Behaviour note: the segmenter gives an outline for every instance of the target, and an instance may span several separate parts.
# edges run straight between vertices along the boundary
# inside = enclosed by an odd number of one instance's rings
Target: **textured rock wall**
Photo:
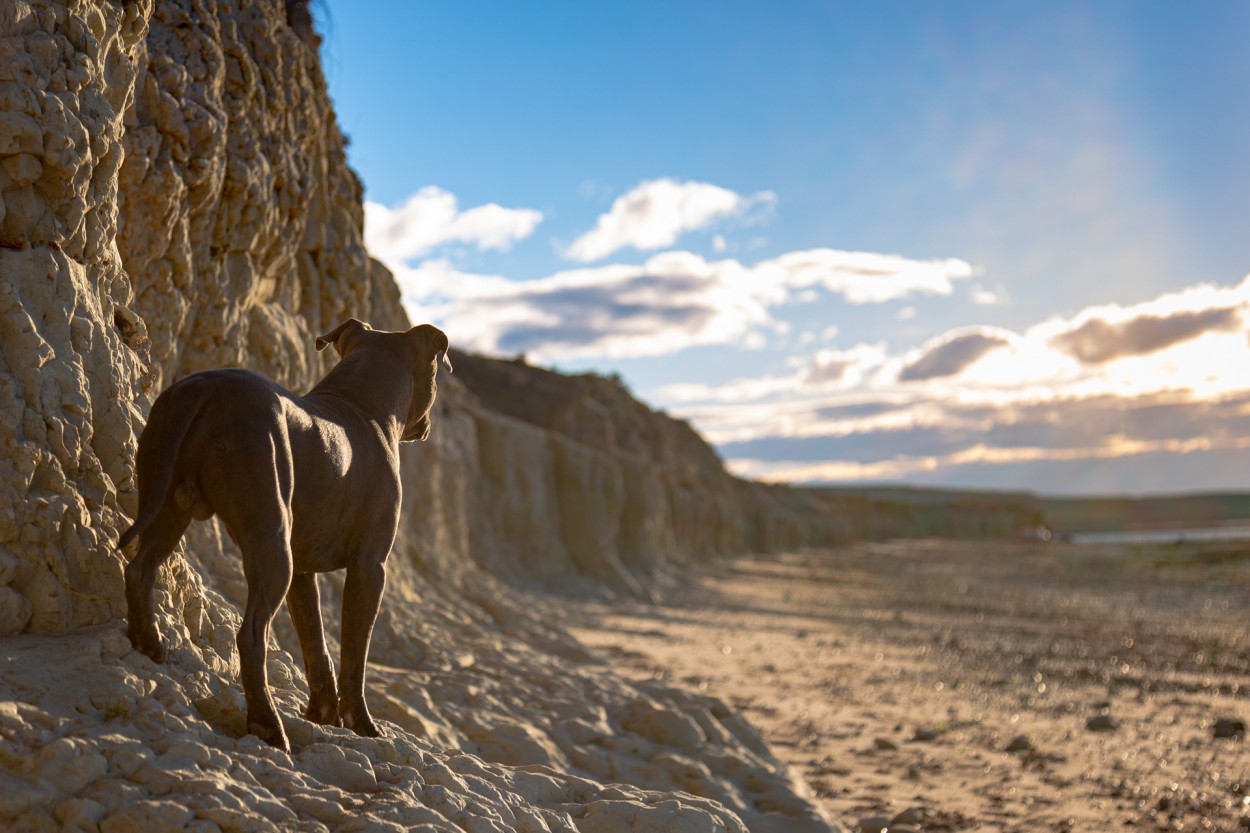
[[[135,447],[136,393],[145,371],[136,350],[142,336],[117,324],[136,320],[125,306],[130,286],[116,243],[119,172],[123,157],[123,116],[129,106],[147,22],[142,4],[62,6],[13,0],[0,6],[0,426],[0,633],[61,631],[80,624],[104,621],[119,613],[120,562],[108,546],[124,516],[118,495],[133,490],[130,467]]]
[[[301,3],[275,0],[7,0],[0,8],[0,514],[0,822],[30,829],[344,829],[638,831],[661,830],[827,830],[799,788],[740,717],[713,698],[629,685],[598,667],[558,627],[557,602],[500,584],[493,571],[516,580],[579,573],[620,592],[643,593],[670,543],[700,556],[740,543],[716,528],[734,506],[727,486],[705,495],[689,490],[717,465],[710,452],[663,475],[642,448],[666,441],[648,419],[630,422],[602,403],[570,410],[548,429],[493,411],[453,379],[442,387],[432,442],[404,447],[404,512],[372,653],[369,699],[390,737],[372,741],[296,718],[306,692],[289,621],[279,616],[269,674],[296,753],[288,757],[245,735],[233,637],[246,590],[234,546],[215,522],[196,524],[159,579],[160,628],[170,641],[170,662],[158,667],[131,650],[123,635],[122,558],[111,546],[135,509],[134,441],[155,392],[182,375],[210,367],[242,364],[303,390],[327,368],[312,339],[350,314],[391,329],[406,325],[394,283],[361,247],[361,193],[333,118]],[[337,609],[342,577],[330,575],[322,583],[326,611]]]
[[[530,578],[583,574],[619,591],[647,596],[662,588],[666,565],[673,561],[690,561],[736,553],[833,544],[849,539],[855,520],[840,500],[821,500],[817,491],[799,490],[806,498],[795,503],[788,491],[731,478],[714,452],[686,423],[649,410],[615,382],[595,375],[565,376],[517,362],[497,361],[456,353],[457,376],[477,398],[479,407],[471,408],[477,427],[485,477],[479,496],[483,507],[507,507],[506,511],[487,511],[471,526],[472,554],[494,573]],[[535,549],[534,541],[552,542]]]

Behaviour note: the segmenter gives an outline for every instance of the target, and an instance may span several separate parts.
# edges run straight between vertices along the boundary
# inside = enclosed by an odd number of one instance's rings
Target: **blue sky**
[[[1240,433],[1250,391],[1250,286],[1250,211],[1250,54],[1243,48],[1250,12],[1246,3],[783,3],[343,3],[320,10],[324,62],[352,164],[366,183],[369,248],[395,271],[413,317],[437,322],[464,347],[574,370],[618,371],[645,402],[691,420],[745,476],[802,481],[887,481],[1080,493],[1250,487],[1250,432]]]

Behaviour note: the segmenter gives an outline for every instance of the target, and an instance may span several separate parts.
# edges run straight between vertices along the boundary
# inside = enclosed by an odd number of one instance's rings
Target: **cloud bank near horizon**
[[[892,355],[870,344],[843,353],[834,381],[856,366],[857,384],[813,387],[809,370],[767,379],[735,379],[721,386],[670,385],[653,392],[653,399],[693,422],[720,449],[732,471],[747,477],[788,482],[896,481],[939,482],[939,477],[1037,469],[1056,473],[1036,488],[1065,491],[1103,491],[1126,487],[1098,477],[1085,484],[1071,472],[1102,470],[1111,462],[1128,471],[1130,458],[1155,459],[1158,472],[1143,468],[1134,475],[1135,491],[1177,491],[1162,460],[1203,457],[1217,482],[1238,483],[1238,470],[1250,457],[1250,330],[1244,316],[1250,301],[1249,276],[1236,286],[1199,285],[1137,304],[1091,307],[1066,318],[1051,318],[1018,333],[992,328],[961,329],[939,336],[917,350]]]

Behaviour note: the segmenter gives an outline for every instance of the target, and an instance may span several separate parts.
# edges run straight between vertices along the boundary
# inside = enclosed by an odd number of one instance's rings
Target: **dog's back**
[[[123,548],[154,520],[165,500],[172,498],[195,519],[204,520],[215,514],[199,487],[200,470],[204,463],[257,446],[282,429],[284,402],[293,396],[274,382],[250,371],[234,368],[198,372],[171,385],[157,397],[139,440],[136,465],[140,506],[134,524],[119,538],[118,549]]]

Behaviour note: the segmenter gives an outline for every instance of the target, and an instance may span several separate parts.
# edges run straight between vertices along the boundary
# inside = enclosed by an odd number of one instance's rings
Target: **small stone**
[[[898,744],[887,738],[879,737],[874,739],[874,745],[876,749],[886,751],[897,751],[899,748]]]
[[[918,807],[910,807],[896,814],[890,821],[890,829],[892,833],[896,833],[899,825],[921,825],[929,813],[924,808]]]
[[[1243,720],[1235,718],[1221,718],[1216,720],[1213,726],[1213,737],[1216,739],[1235,738],[1239,739],[1244,738],[1246,731],[1246,726]]]
[[[1100,714],[1088,720],[1085,726],[1086,730],[1093,732],[1113,732],[1119,730],[1119,722],[1109,714]]]
[[[1033,745],[1028,737],[1024,735],[1019,735],[1010,742],[1005,749],[1006,752],[1011,753],[1032,751],[1034,749]]]
[[[857,826],[858,833],[887,833],[891,827],[890,818],[882,816],[872,816],[859,819]]]
[[[934,729],[917,727],[914,733],[913,742],[931,742],[935,740],[940,736],[940,732]]]

